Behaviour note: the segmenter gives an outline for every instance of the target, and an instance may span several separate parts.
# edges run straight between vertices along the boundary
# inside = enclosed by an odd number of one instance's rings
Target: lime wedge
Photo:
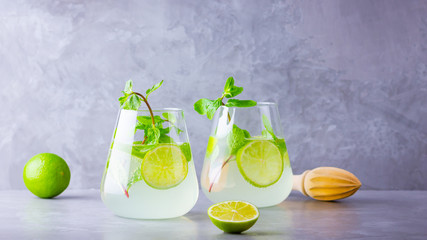
[[[211,220],[217,227],[225,232],[234,233],[240,233],[247,230],[254,225],[257,220],[259,216],[259,212],[257,208],[253,205],[247,202],[239,201],[226,201],[224,202],[218,203],[211,206],[208,210],[208,214]]]
[[[168,189],[176,186],[182,182],[185,178],[187,174],[188,170],[188,166],[186,157],[178,146],[171,144],[159,144],[159,146],[148,152],[145,156],[142,162],[141,167],[141,173],[144,180],[148,185],[156,189]]]
[[[268,140],[253,140],[239,150],[236,157],[237,164],[240,172],[245,179],[251,184],[257,187],[266,187],[272,185],[280,179],[284,166],[282,155],[278,147]]]

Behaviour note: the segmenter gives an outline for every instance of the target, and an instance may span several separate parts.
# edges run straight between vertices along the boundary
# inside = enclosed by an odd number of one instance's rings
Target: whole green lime
[[[42,153],[34,156],[27,162],[24,168],[23,175],[24,182],[26,186],[32,193],[41,198],[52,198],[60,194],[68,187],[70,180],[70,171],[68,166],[64,159],[63,159],[57,155],[50,153]]]

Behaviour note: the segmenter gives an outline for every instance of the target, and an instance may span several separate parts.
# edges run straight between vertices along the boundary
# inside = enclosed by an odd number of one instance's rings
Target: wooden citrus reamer
[[[293,175],[293,190],[297,190],[305,195],[321,201],[330,201],[342,199],[352,195],[361,187],[361,183],[355,175],[343,169],[332,167],[319,167],[312,170],[308,170],[299,175]]]

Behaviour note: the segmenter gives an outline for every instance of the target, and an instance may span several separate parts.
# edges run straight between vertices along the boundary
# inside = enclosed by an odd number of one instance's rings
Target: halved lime
[[[266,187],[276,183],[280,179],[284,166],[282,155],[278,147],[268,140],[252,140],[238,151],[236,159],[239,170],[243,177],[251,184],[257,187]]]
[[[254,225],[257,220],[259,216],[259,212],[257,208],[253,205],[247,202],[239,201],[226,201],[224,202],[218,203],[211,206],[208,210],[208,214],[211,220],[217,227],[225,232],[234,233],[240,233],[247,230]]]
[[[182,182],[185,178],[187,174],[188,170],[188,166],[187,161],[185,156],[179,147],[175,145],[171,144],[160,144],[160,145],[147,153],[144,158],[141,167],[141,173],[144,180],[148,185],[156,189],[168,189],[176,186]]]

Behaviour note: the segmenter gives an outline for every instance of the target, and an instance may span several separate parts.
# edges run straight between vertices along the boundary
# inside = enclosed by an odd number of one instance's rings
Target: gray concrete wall
[[[242,98],[278,102],[292,165],[295,173],[319,166],[335,166],[350,170],[360,178],[365,189],[427,189],[427,17],[427,1],[151,1],[31,1],[27,0],[17,1],[0,0],[0,162],[0,189],[24,189],[22,178],[23,165],[32,155],[42,152],[54,152],[64,157],[69,164],[72,172],[71,188],[99,188],[118,108],[118,98],[126,80],[134,78],[136,88],[142,90],[165,78],[164,86],[150,98],[154,105],[160,107],[179,107],[184,109],[196,165],[199,175],[210,130],[210,122],[193,111],[192,104],[200,97],[215,97],[221,90],[226,78],[232,75],[245,90]]]

